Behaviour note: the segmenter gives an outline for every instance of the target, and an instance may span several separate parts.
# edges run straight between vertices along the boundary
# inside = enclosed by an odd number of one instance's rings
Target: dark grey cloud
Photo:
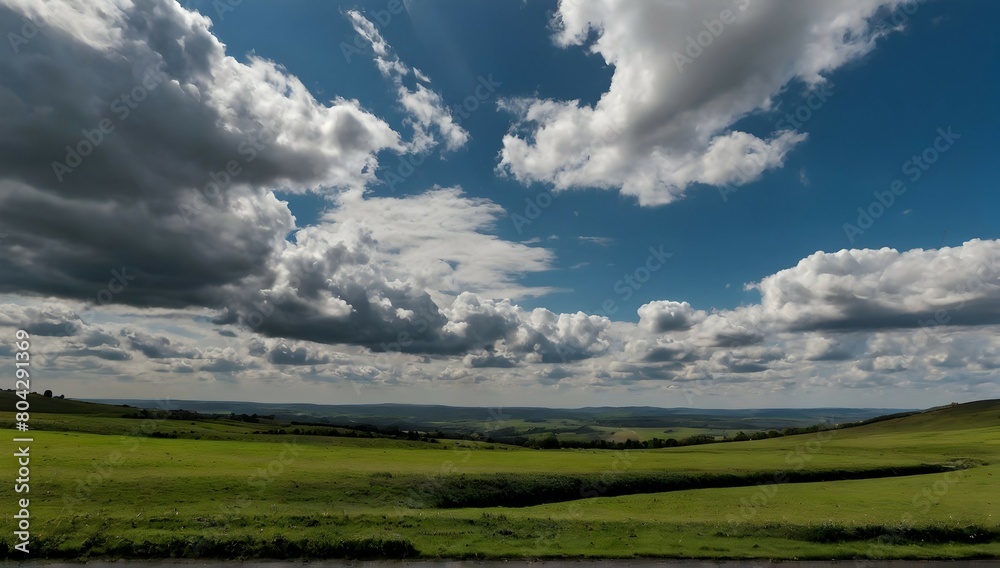
[[[676,363],[693,361],[694,357],[692,353],[682,347],[662,346],[658,346],[649,350],[643,358],[644,361],[661,363],[676,362]]]
[[[111,361],[128,361],[133,359],[132,354],[123,349],[103,346],[95,348],[86,348],[74,350],[66,350],[59,353],[62,355],[77,357],[86,357],[90,356]]]
[[[513,368],[518,366],[516,361],[509,357],[495,354],[490,352],[484,352],[476,354],[468,354],[464,359],[465,364],[471,368]]]
[[[67,337],[74,336],[82,332],[87,325],[76,313],[61,306],[54,305],[46,302],[40,305],[23,305],[5,304],[0,312],[0,323],[22,329],[35,336],[60,337]]]
[[[178,344],[163,336],[153,335],[130,328],[124,328],[119,332],[132,350],[139,351],[149,359],[182,358],[189,359],[201,357],[201,353],[196,349],[190,346]]]
[[[198,369],[201,371],[213,373],[234,374],[257,367],[252,363],[222,358],[218,358],[199,366]]]
[[[31,19],[45,23],[45,33],[14,52],[0,49],[0,224],[9,237],[2,243],[9,251],[0,258],[0,292],[39,294],[143,306],[222,306],[241,284],[267,270],[269,260],[293,224],[288,208],[268,192],[273,186],[298,191],[321,187],[357,187],[364,182],[363,165],[373,162],[376,150],[397,146],[396,135],[382,121],[344,100],[325,107],[314,101],[299,82],[265,61],[254,58],[245,66],[228,57],[203,18],[167,0],[142,0],[132,3],[95,2],[85,6],[56,1],[38,6]],[[14,29],[26,15],[8,6],[0,6],[0,29]],[[115,281],[114,270],[128,273],[127,282]],[[287,133],[279,143],[274,132]]]
[[[329,363],[331,359],[328,355],[324,354],[314,353],[303,347],[292,348],[285,344],[279,344],[272,348],[268,355],[268,360],[272,363],[279,365],[321,365]]]

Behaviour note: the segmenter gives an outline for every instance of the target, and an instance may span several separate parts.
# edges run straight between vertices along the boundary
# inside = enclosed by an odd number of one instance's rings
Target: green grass
[[[826,523],[848,526],[907,524],[928,525],[937,523],[953,526],[978,523],[1000,528],[1000,495],[996,490],[1000,481],[1000,464],[946,473],[887,478],[794,484],[780,484],[673,492],[645,495],[634,495],[605,499],[592,499],[515,509],[494,508],[480,510],[489,513],[502,513],[512,518],[537,517],[594,521],[620,521],[635,520],[648,522],[685,521],[704,523],[723,521],[729,524],[758,526],[770,523],[807,524]],[[440,513],[462,516],[472,512],[466,508]]]
[[[431,444],[397,440],[253,435],[259,425],[225,421],[156,421],[155,430],[194,429],[202,438],[160,439],[122,434],[147,422],[94,413],[84,416],[33,413],[32,422],[53,430],[32,432],[31,507],[36,555],[73,558],[98,555],[133,557],[413,557],[629,557],[634,556],[796,558],[897,557],[906,558],[1000,557],[1000,521],[996,515],[1000,468],[1000,403],[991,400],[853,428],[764,440],[651,450],[534,450],[468,442]],[[578,486],[599,497],[521,507],[439,508],[463,504],[462,495],[490,494],[491,504],[506,496],[569,493]],[[657,490],[640,484],[649,479],[724,481],[726,487],[606,496],[628,489]],[[975,466],[942,473],[871,479],[834,480],[848,472],[865,475],[956,463]],[[16,478],[13,459],[0,462],[3,479]],[[829,481],[811,483],[773,483],[811,476]],[[11,545],[11,535],[1,535],[0,552]],[[5,412],[0,419],[10,425],[14,414]]]
[[[728,431],[715,429],[682,427],[656,428],[643,428],[639,427],[627,428],[615,428],[598,426],[594,427],[603,433],[603,439],[615,442],[624,442],[630,439],[640,441],[647,441],[653,438],[665,439],[672,438],[679,440],[693,436],[701,435],[721,436]],[[735,431],[730,434],[735,435]]]

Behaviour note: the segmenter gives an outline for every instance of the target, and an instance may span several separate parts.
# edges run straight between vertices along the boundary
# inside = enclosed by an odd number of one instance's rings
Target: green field
[[[190,421],[120,418],[125,408],[33,398],[31,461],[32,556],[65,557],[456,557],[617,557],[650,556],[726,558],[929,558],[1000,557],[1000,401],[971,403],[861,426],[771,439],[647,450],[533,450],[514,446],[450,440],[433,443],[385,439],[253,434],[270,426],[227,420]],[[16,462],[8,457],[0,467],[5,479],[16,478]],[[14,542],[8,530],[0,539],[7,557]],[[150,438],[151,432],[176,433],[177,439]],[[12,526],[13,495],[4,515]],[[6,425],[13,424],[13,413],[0,413]]]

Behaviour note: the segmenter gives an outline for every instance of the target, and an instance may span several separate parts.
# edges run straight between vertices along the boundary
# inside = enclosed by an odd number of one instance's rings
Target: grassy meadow
[[[31,461],[32,556],[68,558],[109,557],[213,557],[236,558],[349,557],[620,557],[653,556],[708,558],[1000,558],[1000,400],[971,403],[866,425],[769,439],[647,450],[542,450],[473,441],[439,440],[435,443],[394,439],[259,434],[270,427],[228,419],[180,420],[121,418],[130,408],[33,398]],[[16,477],[16,461],[8,457],[0,466],[6,480]],[[11,556],[12,536],[0,536],[0,550]],[[13,412],[0,413],[4,425],[13,424]],[[6,507],[7,522],[12,524],[12,507]]]

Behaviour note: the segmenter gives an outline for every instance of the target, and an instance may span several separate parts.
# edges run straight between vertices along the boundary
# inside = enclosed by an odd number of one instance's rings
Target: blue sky
[[[760,298],[742,285],[793,265],[812,252],[856,247],[933,248],[958,245],[972,238],[998,238],[998,174],[990,161],[1000,143],[996,105],[1000,75],[996,40],[989,23],[1000,7],[986,2],[929,3],[905,19],[907,30],[884,37],[873,52],[828,75],[833,95],[804,123],[810,139],[789,155],[785,165],[723,199],[717,187],[700,186],[681,202],[667,207],[644,208],[611,192],[584,189],[560,193],[539,218],[517,231],[514,220],[499,221],[496,232],[511,241],[560,236],[543,244],[557,253],[557,269],[526,278],[528,284],[559,288],[566,291],[521,302],[526,307],[546,307],[555,311],[597,311],[608,297],[622,307],[611,318],[637,322],[636,307],[662,297],[682,297],[699,309],[731,308]],[[407,10],[391,15],[386,2],[376,0],[354,4],[301,2],[293,9],[274,3],[246,3],[215,19],[214,32],[236,58],[252,52],[280,63],[301,79],[319,99],[333,94],[360,99],[370,110],[396,124],[402,118],[397,104],[343,11],[354,7],[367,16],[407,63],[427,73],[449,107],[459,105],[485,75],[501,83],[495,98],[531,96],[595,103],[606,89],[613,71],[601,58],[582,49],[563,49],[553,45],[547,25],[556,2],[409,2]],[[526,201],[552,189],[545,183],[522,184],[496,175],[497,155],[512,118],[489,100],[460,123],[473,135],[467,147],[445,156],[432,156],[409,177],[390,186],[389,172],[398,171],[398,159],[388,155],[372,194],[417,193],[434,185],[461,186],[468,194],[492,199],[512,214],[525,212]],[[853,244],[844,236],[843,223],[856,221],[858,206],[868,206],[872,192],[885,190],[907,159],[933,141],[938,127],[951,126],[962,136],[961,150],[944,156],[891,210]],[[627,302],[613,285],[646,259],[648,247],[662,245],[676,256]],[[757,112],[732,127],[763,131],[807,101],[808,88],[800,82],[790,84],[776,99],[774,112]],[[310,224],[326,203],[312,195],[289,201],[300,223]],[[605,245],[573,239],[584,235],[609,239]],[[212,17],[214,11],[208,2],[190,2]],[[891,26],[891,14],[880,18]]]
[[[771,0],[654,1],[619,4],[604,0],[468,2],[458,0],[242,2],[235,0],[164,0],[30,3],[0,0],[0,25],[9,43],[0,53],[0,247],[0,327],[24,328],[36,335],[55,390],[78,395],[335,402],[440,402],[477,405],[848,406],[912,407],[1000,396],[1000,226],[997,222],[999,51],[993,27],[1000,5],[986,1],[848,0],[789,4]],[[127,119],[112,110],[125,99],[131,108]]]

